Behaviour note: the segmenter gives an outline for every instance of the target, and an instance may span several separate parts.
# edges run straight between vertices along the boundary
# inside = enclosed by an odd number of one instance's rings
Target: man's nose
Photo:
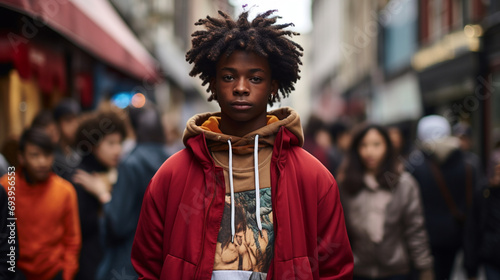
[[[249,93],[248,81],[244,78],[242,77],[238,79],[235,85],[233,92],[236,95],[248,95]]]

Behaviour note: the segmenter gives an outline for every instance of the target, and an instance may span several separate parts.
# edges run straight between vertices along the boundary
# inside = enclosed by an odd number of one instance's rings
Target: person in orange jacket
[[[78,260],[81,247],[81,235],[76,192],[72,184],[52,172],[54,146],[49,136],[42,130],[35,128],[30,128],[22,134],[19,144],[19,158],[20,166],[0,179],[0,184],[8,191],[9,201],[14,202],[15,224],[17,230],[19,246],[19,257],[16,266],[25,275],[27,280],[45,280],[60,279],[69,280],[73,279],[78,270]]]

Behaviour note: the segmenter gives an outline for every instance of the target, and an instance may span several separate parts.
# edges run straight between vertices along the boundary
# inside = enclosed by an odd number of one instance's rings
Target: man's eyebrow
[[[248,71],[252,73],[259,72],[265,72],[264,69],[258,68],[253,68],[255,69],[251,69]]]
[[[265,70],[261,68],[252,68],[254,69],[250,69],[247,71],[251,73],[260,72],[265,72]],[[237,72],[238,71],[234,68],[228,67],[224,67],[220,69],[222,70],[221,71]]]

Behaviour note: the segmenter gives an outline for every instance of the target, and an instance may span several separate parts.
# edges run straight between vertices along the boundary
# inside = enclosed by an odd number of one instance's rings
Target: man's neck
[[[23,173],[25,181],[26,181],[29,186],[34,186],[41,183],[46,182],[48,179],[40,181],[41,180],[37,180],[26,171],[26,169],[23,169]]]
[[[231,120],[224,119],[222,115],[219,126],[222,133],[228,135],[232,135],[242,137],[246,135],[267,125],[267,119],[265,116],[262,120],[249,122],[239,122]]]

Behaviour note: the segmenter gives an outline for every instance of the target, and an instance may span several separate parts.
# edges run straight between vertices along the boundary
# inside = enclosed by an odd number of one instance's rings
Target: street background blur
[[[241,12],[243,4],[255,14],[274,7],[283,18],[281,22],[296,22],[295,30],[302,34],[294,38],[305,48],[300,80],[293,95],[275,106],[291,106],[298,110],[305,124],[312,113],[328,124],[340,119],[353,123],[367,120],[384,124],[402,124],[407,128],[405,137],[412,140],[415,122],[422,116],[435,113],[443,115],[453,124],[464,122],[472,127],[473,150],[485,161],[500,128],[500,105],[498,89],[500,84],[500,27],[499,0],[406,0],[310,1],[170,0],[90,0],[86,1],[72,0],[28,1],[0,0],[0,106],[0,146],[18,136],[40,110],[53,108],[63,97],[71,97],[79,101],[84,111],[95,110],[103,100],[111,100],[119,107],[127,107],[136,93],[158,105],[165,118],[176,125],[168,128],[172,137],[180,134],[187,119],[195,113],[218,110],[217,104],[206,102],[207,94],[199,79],[188,76],[190,67],[183,57],[190,46],[190,35],[195,29],[194,23],[207,15],[214,15],[220,9],[235,15]]]
[[[251,9],[251,16],[269,9],[277,9],[283,23],[294,22],[292,30],[302,33],[292,39],[305,47],[300,79],[293,94],[273,107],[291,106],[298,111],[304,126],[314,120],[328,125],[341,121],[349,127],[365,121],[401,127],[407,150],[412,147],[417,122],[423,116],[437,114],[446,117],[452,126],[461,125],[468,127],[467,134],[470,139],[470,150],[478,155],[484,167],[500,135],[500,0],[319,0],[285,1],[199,0],[0,0],[0,151],[10,164],[16,164],[16,150],[12,148],[25,128],[30,126],[35,116],[43,110],[53,110],[60,101],[69,98],[76,100],[84,112],[93,112],[105,103],[120,108],[144,106],[147,102],[155,104],[161,113],[167,141],[172,153],[181,148],[180,139],[187,119],[197,113],[219,110],[216,102],[207,102],[208,94],[198,78],[188,76],[191,67],[185,60],[185,53],[191,46],[191,34],[197,29],[194,23],[200,18],[217,15],[217,10],[223,10],[235,16],[245,9]]]

